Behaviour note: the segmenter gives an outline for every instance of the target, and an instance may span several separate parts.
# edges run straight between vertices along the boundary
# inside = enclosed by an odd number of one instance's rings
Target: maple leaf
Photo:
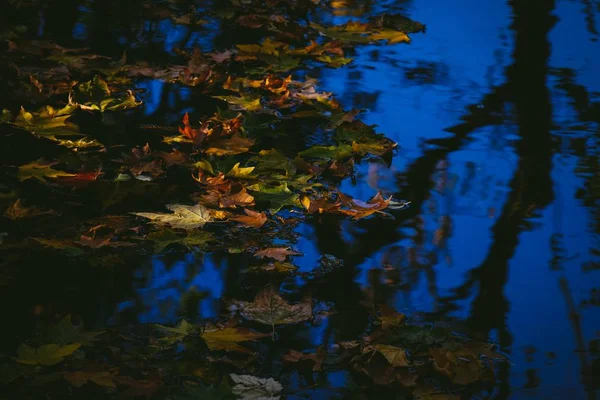
[[[173,244],[181,244],[185,246],[189,249],[196,247],[205,248],[208,243],[216,240],[210,232],[202,231],[193,231],[183,236],[168,228],[164,228],[160,230],[152,232],[146,236],[146,239],[155,242],[155,252],[158,253],[162,252],[165,248]]]
[[[339,192],[339,197],[342,203],[348,209],[340,209],[340,212],[347,215],[353,216],[354,219],[358,219],[366,217],[387,208],[392,198],[392,195],[387,199],[383,198],[379,191],[376,196],[367,203],[357,199],[354,199]]]
[[[192,128],[189,122],[189,115],[186,111],[182,120],[184,127],[179,127],[180,134],[190,140],[194,145],[199,146],[204,141],[206,137],[210,135],[213,131],[208,128],[208,122],[203,123],[200,128],[196,129]]]
[[[271,288],[267,288],[258,293],[253,302],[238,301],[234,303],[237,307],[244,318],[272,326],[274,332],[275,325],[295,323],[301,322],[312,318],[312,305],[310,300],[306,300],[296,305],[290,305],[277,293]]]
[[[254,341],[261,338],[269,336],[269,334],[259,333],[246,328],[236,327],[223,327],[225,328],[205,329],[201,337],[205,342],[209,349],[214,350],[219,350],[234,351],[244,353],[250,353],[250,350],[239,345],[240,342],[249,341]]]
[[[265,257],[274,259],[278,261],[285,261],[286,257],[290,255],[300,255],[302,254],[295,251],[288,247],[277,247],[273,248],[269,248],[257,251],[254,255],[256,257],[261,258]]]
[[[17,357],[14,359],[19,363],[31,365],[40,365],[49,366],[57,364],[64,360],[64,358],[73,354],[81,345],[79,342],[62,346],[57,344],[46,344],[36,348],[31,347],[25,344],[21,344],[17,350]]]
[[[236,221],[248,226],[255,228],[259,228],[263,226],[267,221],[267,217],[266,213],[262,212],[258,212],[244,208],[245,216],[235,216],[230,218],[231,220]]]
[[[172,214],[163,213],[134,212],[133,215],[135,215],[150,219],[152,223],[160,225],[168,225],[174,228],[178,228],[187,230],[191,230],[203,227],[208,222],[214,221],[211,213],[207,208],[200,204],[192,206],[176,204],[170,204],[165,207],[173,212]]]
[[[44,183],[47,183],[46,178],[73,177],[77,174],[73,174],[51,168],[54,165],[59,163],[57,162],[51,162],[47,163],[42,161],[37,161],[32,163],[20,166],[17,174],[18,179],[22,181],[33,178],[38,180]]]
[[[10,205],[4,213],[4,217],[5,216],[13,220],[25,218],[29,218],[37,216],[57,214],[54,210],[45,210],[35,207],[24,207],[21,203],[21,199],[17,199]]]

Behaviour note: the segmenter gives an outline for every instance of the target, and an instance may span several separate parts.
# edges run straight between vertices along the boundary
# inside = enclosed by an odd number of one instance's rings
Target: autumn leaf
[[[274,248],[269,248],[257,251],[254,255],[255,257],[262,258],[266,257],[271,258],[283,262],[288,256],[293,255],[300,255],[302,254],[295,251],[288,247],[276,247]]]
[[[246,152],[254,145],[254,141],[251,139],[243,137],[239,134],[235,134],[230,137],[221,138],[216,140],[211,140],[206,149],[203,150],[206,154],[219,156],[240,154]]]
[[[407,358],[406,350],[402,348],[390,345],[380,344],[374,346],[375,350],[381,353],[392,366],[397,367],[407,367],[411,365]]]
[[[84,252],[82,249],[72,245],[72,241],[66,240],[57,239],[53,239],[38,237],[30,237],[30,238],[43,245],[47,247],[50,247],[61,251],[68,256],[74,257],[82,255]]]
[[[16,199],[7,209],[3,215],[13,220],[16,220],[25,218],[38,217],[44,215],[49,215],[56,214],[56,211],[52,210],[45,210],[35,207],[26,207],[21,204],[21,199]]]
[[[258,212],[248,209],[243,209],[246,215],[234,216],[229,219],[239,222],[247,226],[255,228],[259,228],[263,226],[267,221],[267,217],[266,213],[262,212]]]
[[[272,262],[268,264],[259,266],[258,267],[254,267],[249,271],[260,272],[267,272],[272,273],[270,272],[281,273],[289,273],[298,270],[298,267],[288,262],[281,262],[275,261],[277,262]]]
[[[378,212],[388,207],[392,198],[391,196],[387,199],[383,198],[380,192],[368,202],[366,202],[356,199],[350,197],[339,192],[339,197],[345,209],[340,209],[341,213],[352,216],[355,219],[359,219],[364,218]]]
[[[249,320],[259,322],[273,327],[277,325],[301,322],[312,318],[312,306],[310,301],[304,301],[295,305],[290,305],[277,293],[272,289],[268,288],[258,293],[253,302],[238,301],[234,303],[238,308],[242,316]]]
[[[300,206],[298,195],[293,193],[288,187],[287,183],[283,183],[277,186],[269,186],[262,183],[247,186],[247,189],[252,191],[256,200],[265,203],[267,203],[273,213],[277,212],[282,208],[286,206]]]
[[[103,334],[105,331],[85,331],[82,323],[74,325],[70,314],[68,314],[57,323],[51,326],[41,323],[38,324],[38,328],[39,336],[35,339],[36,343],[55,343],[61,345],[66,345],[72,343],[78,343],[82,345],[89,345],[98,340],[97,337]]]
[[[271,378],[260,378],[249,375],[241,375],[231,374],[230,376],[235,385],[232,389],[233,393],[243,400],[278,400],[283,389],[282,385],[278,382]]]
[[[345,144],[341,144],[338,146],[314,146],[306,150],[299,152],[298,155],[302,157],[315,158],[337,160],[343,160],[348,158],[353,155],[353,151],[351,146]]]
[[[232,326],[219,328],[220,327],[210,327],[206,328],[199,325],[191,324],[183,318],[176,326],[172,327],[161,325],[154,325],[165,335],[160,340],[164,343],[171,345],[182,341],[190,337],[200,337],[211,350],[223,350],[249,353],[250,351],[238,344],[245,341],[253,341],[270,335],[256,332],[245,328]]]
[[[406,319],[405,315],[396,311],[390,307],[385,304],[381,304],[379,307],[379,314],[378,318],[381,322],[382,329],[387,329],[403,325]]]
[[[155,243],[154,248],[155,253],[161,253],[164,249],[173,244],[180,244],[190,249],[193,247],[206,248],[209,242],[217,241],[210,232],[195,230],[184,235],[179,234],[173,230],[168,228],[162,228],[162,229],[152,232],[145,237],[145,239],[153,241]]]
[[[306,361],[310,361],[313,365],[311,370],[317,372],[322,371],[323,367],[323,363],[325,359],[326,355],[326,350],[324,346],[318,346],[316,353],[311,353],[307,354],[297,351],[290,349],[288,353],[285,355],[283,357],[284,362],[291,363],[300,363]]]
[[[252,177],[252,172],[254,171],[255,167],[240,167],[240,163],[238,161],[231,169],[226,175],[226,176],[238,178],[248,178]]]
[[[92,382],[100,386],[113,389],[116,389],[116,383],[114,379],[116,374],[118,370],[110,372],[104,371],[86,371],[64,372],[63,377],[73,386],[79,388],[88,382]]]
[[[224,327],[226,328],[205,329],[201,336],[210,350],[219,350],[234,351],[244,353],[251,353],[248,349],[239,345],[240,342],[249,341],[254,341],[261,338],[269,336],[269,334],[259,333],[245,328],[237,327]]]
[[[59,363],[64,360],[64,358],[73,354],[82,344],[74,343],[62,346],[57,344],[46,344],[36,348],[31,347],[25,344],[21,344],[17,350],[17,357],[14,359],[19,363],[31,365],[38,365],[51,366]]]
[[[76,106],[68,105],[58,110],[50,106],[43,107],[37,112],[28,112],[22,107],[18,115],[13,123],[18,126],[34,134],[53,140],[58,140],[57,137],[64,136],[84,136],[79,133],[79,129],[77,125],[68,121],[76,110]]]
[[[203,227],[206,223],[214,221],[211,213],[207,208],[200,204],[192,206],[176,204],[170,204],[165,207],[173,212],[172,214],[163,213],[134,212],[133,215],[135,215],[150,219],[152,223],[160,225],[167,225],[176,228],[191,230]]]
[[[36,179],[44,183],[47,183],[46,178],[74,177],[77,174],[73,174],[51,168],[54,165],[58,162],[51,162],[47,163],[42,161],[38,161],[36,162],[20,166],[17,174],[18,180],[23,181],[29,179]]]

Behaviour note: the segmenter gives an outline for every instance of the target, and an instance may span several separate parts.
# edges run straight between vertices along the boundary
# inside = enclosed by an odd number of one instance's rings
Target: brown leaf
[[[189,161],[189,157],[187,154],[180,151],[176,149],[169,153],[165,152],[159,152],[153,153],[157,156],[163,159],[167,167],[174,165],[180,165],[185,163]]]
[[[3,214],[10,219],[15,220],[25,218],[29,218],[44,215],[51,215],[57,213],[53,210],[45,210],[35,207],[24,207],[21,203],[21,199],[16,199],[7,209]]]
[[[357,199],[354,199],[339,192],[339,197],[343,205],[347,209],[341,209],[340,212],[347,215],[353,216],[354,219],[358,219],[366,217],[387,208],[391,200],[391,196],[387,199],[383,198],[380,192],[367,203]]]
[[[261,250],[257,251],[253,256],[260,258],[266,257],[274,259],[278,261],[285,261],[286,257],[290,255],[300,255],[302,254],[293,250],[289,247],[277,247],[273,248],[268,248]]]
[[[203,151],[207,154],[212,154],[217,156],[241,154],[246,152],[254,145],[254,141],[248,138],[243,137],[236,133],[228,138],[221,138],[217,140],[211,141],[208,148]]]
[[[380,315],[378,318],[381,322],[382,329],[386,329],[403,325],[406,318],[404,314],[398,312],[385,304],[381,304],[379,307],[379,311]]]
[[[317,372],[322,371],[323,363],[325,359],[326,355],[326,350],[324,346],[318,346],[316,353],[312,353],[306,354],[290,349],[288,354],[284,355],[283,358],[284,362],[293,363],[297,363],[305,361],[310,361],[313,365],[311,370]]]
[[[267,217],[266,213],[262,212],[258,212],[244,208],[244,212],[247,214],[244,216],[237,216],[230,218],[230,219],[241,223],[248,226],[255,228],[259,228],[263,226],[267,221]]]
[[[248,206],[252,206],[255,204],[254,197],[247,192],[245,188],[243,188],[236,193],[223,195],[219,197],[219,208],[234,208],[237,206],[241,206],[245,207]]]
[[[271,288],[267,288],[257,294],[253,302],[247,302],[239,301],[235,303],[243,317],[250,320],[273,326],[283,324],[295,323],[307,320],[312,317],[312,305],[310,300],[306,300],[296,305],[290,305],[277,293]]]

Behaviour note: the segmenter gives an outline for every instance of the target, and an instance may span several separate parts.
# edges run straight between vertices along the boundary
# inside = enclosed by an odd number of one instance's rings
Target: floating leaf
[[[353,150],[351,146],[346,144],[342,144],[338,146],[314,146],[306,150],[302,151],[298,153],[301,157],[316,158],[336,160],[343,160],[348,158],[353,155]]]
[[[51,239],[39,237],[30,237],[34,240],[45,246],[54,248],[63,252],[67,255],[73,257],[81,255],[85,252],[80,248],[73,246],[71,241],[56,239]]]
[[[19,363],[31,365],[38,365],[51,366],[60,363],[64,358],[73,354],[82,344],[77,343],[62,346],[57,344],[46,344],[36,348],[31,347],[25,344],[21,344],[17,350],[17,357],[14,359]]]
[[[249,341],[253,341],[271,335],[256,332],[245,328],[237,327],[227,327],[220,329],[208,329],[203,332],[201,337],[205,342],[209,349],[214,350],[220,350],[233,351],[245,353],[250,353],[249,350],[239,345],[240,342]]]
[[[187,230],[191,230],[203,227],[207,223],[213,221],[211,213],[207,208],[200,204],[192,206],[176,204],[170,204],[165,207],[174,213],[169,214],[163,213],[133,212],[132,214],[150,219],[152,223],[160,225],[168,225],[174,228],[178,228]]]
[[[266,379],[248,375],[241,375],[231,374],[230,376],[235,384],[232,390],[234,394],[243,400],[278,400],[283,389],[282,385],[278,382],[271,378]]]
[[[256,257],[261,258],[265,257],[274,259],[278,261],[285,261],[286,257],[292,255],[300,255],[302,254],[295,251],[288,247],[277,247],[273,248],[269,248],[257,251],[254,255]]]
[[[227,176],[239,178],[248,178],[252,177],[252,172],[254,171],[255,167],[240,167],[240,163],[238,161],[226,175]]]
[[[239,308],[241,315],[245,318],[254,321],[273,326],[283,324],[287,324],[301,322],[312,318],[312,306],[310,301],[305,301],[295,305],[290,305],[277,293],[270,289],[266,289],[257,294],[253,302],[247,302],[239,301],[235,303]]]
[[[65,372],[63,376],[69,383],[75,387],[79,388],[88,382],[92,382],[100,386],[113,389],[116,389],[116,383],[114,379],[115,372],[97,371],[76,371],[74,372]]]
[[[373,347],[383,355],[390,364],[395,367],[407,367],[411,365],[407,358],[406,351],[405,349],[390,345],[378,344]]]
[[[51,168],[53,165],[57,164],[56,162],[48,163],[39,161],[32,163],[21,166],[19,168],[17,176],[20,181],[22,181],[33,178],[38,180],[44,183],[47,183],[46,178],[74,177],[77,174],[73,174]]]
[[[96,341],[98,336],[104,333],[103,331],[85,331],[83,325],[84,324],[73,324],[71,316],[70,314],[64,317],[56,324],[52,326],[48,326],[44,324],[38,325],[39,337],[35,339],[37,343],[55,343],[61,345],[66,345],[72,343],[78,343],[82,345],[88,345]]]
[[[45,210],[35,207],[24,207],[21,203],[21,199],[17,199],[16,201],[12,203],[4,213],[4,217],[5,216],[13,220],[19,220],[17,219],[36,217],[44,215],[51,215],[57,213],[53,210]]]
[[[155,242],[155,252],[160,253],[167,247],[173,244],[180,244],[189,248],[196,247],[205,248],[208,244],[208,243],[216,240],[210,232],[196,230],[183,235],[179,234],[171,229],[164,228],[160,230],[152,232],[146,236],[146,239]]]
[[[272,212],[278,212],[283,207],[288,206],[300,206],[298,195],[294,194],[288,187],[287,183],[284,183],[278,186],[269,186],[261,183],[253,185],[247,187],[247,189],[253,191],[256,199],[266,203],[271,207]]]
[[[248,209],[244,209],[246,216],[235,216],[230,218],[231,220],[236,221],[248,226],[255,228],[260,228],[266,223],[267,219],[267,215],[263,212],[258,212]]]

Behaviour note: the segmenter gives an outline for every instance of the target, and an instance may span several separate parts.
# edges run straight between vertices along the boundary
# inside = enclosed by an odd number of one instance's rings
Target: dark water
[[[400,12],[427,25],[427,33],[414,36],[411,45],[357,47],[352,65],[335,70],[315,69],[306,72],[318,77],[321,89],[334,92],[346,108],[366,108],[361,118],[401,145],[389,168],[384,162],[362,162],[355,179],[344,180],[341,191],[366,199],[380,190],[411,202],[411,208],[395,220],[331,223],[314,219],[296,228],[302,237],[294,247],[304,255],[293,258],[302,271],[311,271],[324,253],[344,259],[345,269],[324,282],[309,285],[314,297],[335,307],[337,314],[318,318],[310,328],[284,330],[280,335],[309,347],[358,338],[368,323],[367,301],[387,303],[417,320],[450,322],[458,331],[497,342],[511,359],[498,373],[501,385],[494,398],[596,398],[600,380],[598,350],[600,338],[600,132],[600,3],[596,1],[474,1],[411,0],[391,2],[350,1],[339,16],[313,15],[312,19],[343,23],[350,13]],[[127,266],[89,277],[83,272],[58,277],[50,270],[35,280],[20,278],[5,297],[23,312],[41,303],[77,313],[92,326],[136,322],[176,322],[182,315],[198,319],[216,317],[224,311],[221,300],[241,294],[243,256],[209,254],[165,255],[143,260],[131,259]],[[133,18],[134,8],[85,5],[70,7],[56,1],[40,13],[39,35],[87,45],[99,53],[117,57],[127,48],[129,57],[167,59],[173,48],[200,45],[204,50],[235,44],[235,32],[220,26],[200,36],[168,21],[151,22]],[[146,121],[174,124],[197,104],[190,90],[153,80],[140,83],[144,93]],[[345,387],[349,381],[345,372],[327,374],[323,387]],[[310,284],[298,277],[282,286],[297,293]],[[401,284],[390,284],[384,265],[392,265],[399,274]],[[202,299],[185,311],[192,290],[202,292]],[[328,390],[315,391],[315,397],[327,398]]]

